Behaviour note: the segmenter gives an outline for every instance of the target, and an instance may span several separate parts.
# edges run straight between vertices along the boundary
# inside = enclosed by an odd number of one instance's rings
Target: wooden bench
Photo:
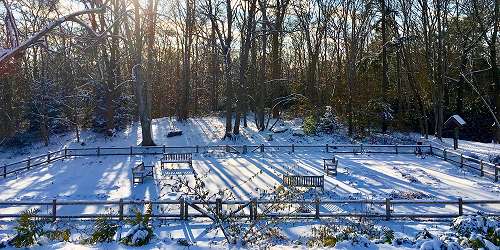
[[[324,188],[324,176],[311,176],[291,175],[287,175],[283,176],[283,186],[288,187],[320,187],[323,192]]]
[[[161,167],[163,170],[164,165],[170,163],[188,163],[191,168],[192,166],[192,153],[166,153],[168,154],[164,154],[161,160]]]
[[[145,165],[144,162],[141,162],[140,164],[132,168],[132,180],[133,184],[140,184],[144,183],[144,178],[146,177],[150,177],[154,178],[153,175],[153,170],[154,166],[150,165]]]
[[[324,171],[325,171],[328,176],[331,171],[334,176],[336,176],[337,175],[338,159],[337,160],[334,156],[332,159],[323,159],[324,165]]]

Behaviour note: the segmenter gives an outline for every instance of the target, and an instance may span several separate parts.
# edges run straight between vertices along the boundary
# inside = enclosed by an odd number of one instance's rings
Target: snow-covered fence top
[[[161,155],[167,153],[201,153],[213,151],[224,151],[228,153],[234,153],[273,152],[320,152],[336,154],[342,154],[346,153],[361,154],[365,153],[374,154],[430,154],[449,162],[457,164],[461,167],[466,167],[479,172],[481,176],[486,176],[493,177],[497,182],[499,178],[500,166],[464,155],[453,152],[449,150],[430,145],[394,145],[338,144],[312,145],[262,145],[222,145],[168,146],[156,146],[142,147],[138,146],[122,147],[71,148],[67,148],[54,152],[49,152],[46,154],[7,164],[3,166],[3,173],[0,172],[4,177],[24,170],[28,170],[33,167],[69,157],[90,156],[133,155]]]
[[[261,200],[257,199],[245,200],[225,200],[219,199],[206,201],[181,198],[177,200],[117,200],[113,201],[93,200],[86,200],[64,201],[60,200],[40,201],[11,201],[0,202],[0,218],[15,218],[20,216],[21,212],[29,208],[38,208],[40,212],[37,216],[54,219],[63,218],[95,218],[104,216],[121,220],[135,216],[125,211],[143,210],[149,204],[152,208],[152,217],[158,218],[185,219],[196,217],[205,217],[210,218],[216,216],[202,207],[215,206],[215,212],[219,218],[226,218],[231,217],[257,219],[264,218],[330,218],[349,217],[393,219],[402,218],[451,218],[464,215],[472,215],[479,211],[488,216],[500,216],[500,211],[498,207],[500,200],[464,200],[460,198],[453,200],[394,200],[388,199],[372,200],[368,199],[352,200]]]

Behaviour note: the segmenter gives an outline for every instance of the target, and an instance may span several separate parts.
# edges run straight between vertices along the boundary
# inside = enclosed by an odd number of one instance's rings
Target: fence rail
[[[482,207],[487,204],[499,205],[500,200],[464,200],[460,198],[453,200],[393,200],[389,199],[381,200],[295,200],[282,201],[253,199],[249,200],[234,200],[224,201],[220,199],[208,201],[192,200],[182,198],[178,200],[118,200],[114,201],[88,200],[63,201],[59,200],[45,201],[0,202],[0,218],[15,218],[20,217],[22,213],[10,212],[2,212],[3,210],[16,209],[23,207],[48,207],[47,212],[38,214],[37,216],[54,220],[61,218],[70,218],[81,219],[105,216],[121,220],[135,216],[134,214],[125,212],[127,206],[143,206],[150,205],[154,208],[151,216],[157,218],[186,219],[196,217],[214,218],[215,215],[220,218],[229,217],[248,218],[252,220],[270,218],[312,218],[316,219],[325,218],[353,217],[393,219],[410,218],[450,218],[465,215],[475,214],[474,209],[470,205],[478,205]],[[331,205],[357,206],[375,205],[381,208],[374,212],[332,211],[328,209]],[[425,205],[428,209],[439,208],[448,205],[452,207],[441,213],[436,212],[398,211],[398,207],[407,205],[412,207]],[[75,212],[74,206],[113,206],[107,213],[97,211],[89,213]],[[312,208],[307,211],[302,210],[293,212],[286,212],[282,207],[286,204]],[[488,216],[500,216],[500,210],[497,205],[493,212],[482,212]],[[166,212],[161,209],[161,205],[175,206],[177,208]],[[266,208],[279,204],[279,209],[271,210]],[[68,207],[74,208],[65,210]]]
[[[142,147],[138,146],[122,147],[71,148],[68,148],[34,157],[28,158],[17,162],[6,164],[0,170],[0,175],[7,176],[21,171],[28,170],[34,167],[70,157],[95,156],[130,155],[158,155],[168,153],[197,153],[208,152],[211,150],[218,150],[230,153],[267,152],[306,152],[311,151],[338,154],[358,154],[362,153],[385,154],[411,154],[420,153],[429,154],[464,168],[468,168],[479,173],[482,176],[492,177],[497,183],[500,175],[500,166],[478,159],[451,151],[449,149],[437,147],[432,145],[376,145],[354,144],[336,144],[314,145],[262,145],[206,145],[202,146],[198,145],[192,146],[156,146]]]

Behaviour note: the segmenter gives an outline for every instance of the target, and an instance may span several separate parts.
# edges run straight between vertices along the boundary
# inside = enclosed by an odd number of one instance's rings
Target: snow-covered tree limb
[[[67,21],[74,21],[77,16],[83,15],[91,13],[96,13],[104,10],[100,8],[95,8],[97,9],[92,9],[75,12],[68,15],[62,17],[52,22],[25,41],[13,48],[7,49],[4,53],[0,55],[0,66],[16,55],[16,54],[25,50],[35,43],[53,29],[58,26]],[[80,21],[76,23],[82,24]]]

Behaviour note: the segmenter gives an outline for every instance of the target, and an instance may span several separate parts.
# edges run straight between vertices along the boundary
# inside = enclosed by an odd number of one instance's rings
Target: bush
[[[38,243],[38,238],[42,235],[45,222],[42,218],[38,217],[39,209],[30,209],[21,213],[21,215],[17,222],[19,224],[15,228],[17,234],[13,239],[9,241],[9,244],[18,248],[30,247]]]
[[[315,134],[317,129],[317,125],[318,121],[317,120],[314,116],[310,115],[305,118],[303,124],[303,130],[306,135],[311,135]]]
[[[337,239],[334,235],[335,233],[333,229],[329,227],[325,226],[322,226],[318,227],[314,227],[311,229],[312,235],[312,237],[308,240],[307,245],[309,247],[333,247],[337,244]]]
[[[144,215],[137,208],[135,211],[135,218],[127,222],[133,226],[125,233],[125,234],[121,240],[120,240],[123,244],[131,246],[142,246],[148,244],[153,237],[153,229],[150,224],[150,222],[152,211],[152,207],[148,206]]]
[[[111,222],[110,218],[107,217],[107,216],[98,217],[94,224],[93,230],[94,230],[91,236],[83,241],[84,244],[93,244],[101,242],[109,242],[113,241],[114,235],[116,234],[118,227],[119,226]]]

